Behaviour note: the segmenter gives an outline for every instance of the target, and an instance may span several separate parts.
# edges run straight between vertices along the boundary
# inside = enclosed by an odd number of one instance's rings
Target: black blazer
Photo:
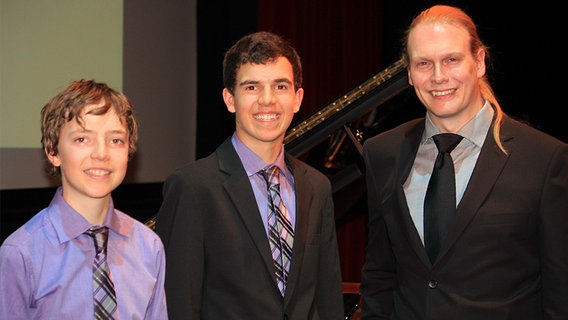
[[[295,177],[297,204],[297,214],[292,261],[285,297],[281,296],[276,284],[273,262],[266,233],[249,179],[229,138],[211,155],[181,168],[172,173],[164,183],[163,192],[164,200],[157,216],[156,231],[163,240],[166,250],[166,293],[170,319],[210,319],[214,320],[245,319],[343,319],[342,283],[335,227],[334,211],[330,181],[326,176],[306,164],[287,155],[286,160]]]
[[[464,195],[458,206],[454,222],[435,263],[431,264],[411,218],[403,189],[403,185],[413,164],[424,127],[424,119],[415,120],[367,140],[364,145],[369,211],[369,234],[366,260],[362,275],[362,319],[436,319],[440,320],[543,319],[568,319],[568,145],[515,120],[506,117],[500,134],[508,155],[499,150],[490,131],[486,139]]]

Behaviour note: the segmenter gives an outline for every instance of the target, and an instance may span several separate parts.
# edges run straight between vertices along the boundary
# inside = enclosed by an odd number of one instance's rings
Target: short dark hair
[[[244,64],[250,63],[255,64],[264,64],[275,61],[278,57],[285,57],[292,65],[294,78],[294,90],[296,91],[302,87],[302,69],[301,60],[294,47],[280,36],[270,32],[262,31],[244,36],[233,45],[225,54],[223,62],[223,84],[233,95],[236,84],[236,75],[239,68]]]

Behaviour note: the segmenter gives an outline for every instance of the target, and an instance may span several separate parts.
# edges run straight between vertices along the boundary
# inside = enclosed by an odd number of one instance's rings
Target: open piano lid
[[[286,150],[327,175],[332,183],[336,213],[336,220],[341,219],[349,213],[362,212],[353,208],[360,205],[366,205],[366,187],[364,181],[364,165],[362,157],[362,145],[364,140],[403,122],[423,115],[424,109],[420,107],[413,92],[408,90],[409,86],[406,69],[402,61],[398,60],[331,103],[317,111],[288,130],[284,140]]]

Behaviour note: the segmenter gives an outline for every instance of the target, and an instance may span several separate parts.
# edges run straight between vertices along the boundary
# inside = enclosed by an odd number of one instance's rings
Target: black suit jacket
[[[454,222],[435,263],[431,264],[411,218],[403,189],[403,185],[413,164],[424,127],[424,119],[415,120],[367,140],[364,145],[369,211],[369,234],[366,261],[362,272],[363,319],[436,319],[440,320],[543,319],[568,319],[568,145],[515,120],[506,117],[500,134],[508,155],[499,150],[490,131],[483,146],[465,193],[458,206]]]
[[[156,231],[163,240],[166,250],[166,292],[170,319],[209,319],[213,320],[246,319],[270,320],[275,319],[343,319],[342,286],[331,187],[328,178],[320,172],[287,155],[286,160],[295,178],[297,205],[297,213],[292,262],[285,297],[281,296],[276,284],[273,262],[266,233],[250,182],[231,141],[227,139],[213,154],[179,169],[172,173],[164,183],[162,205],[157,216]]]

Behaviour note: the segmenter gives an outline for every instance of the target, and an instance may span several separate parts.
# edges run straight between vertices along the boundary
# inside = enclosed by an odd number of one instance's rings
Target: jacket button
[[[434,289],[436,288],[438,284],[437,281],[433,280],[430,280],[428,284],[429,288]]]

